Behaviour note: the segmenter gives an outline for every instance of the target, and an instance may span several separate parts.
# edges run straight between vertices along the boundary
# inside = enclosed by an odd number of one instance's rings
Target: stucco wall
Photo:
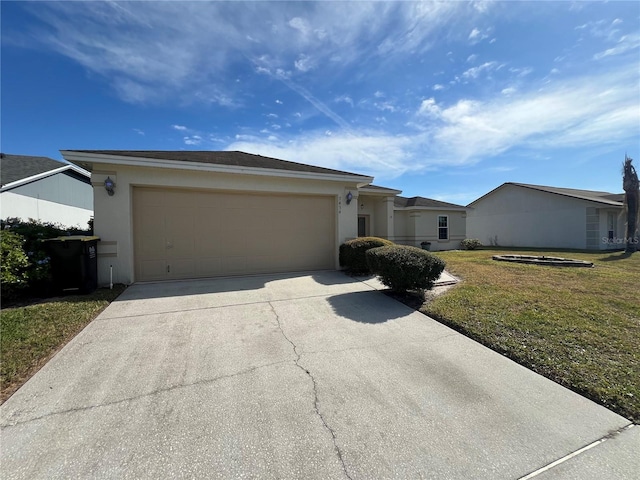
[[[58,224],[68,227],[77,227],[84,230],[88,229],[88,222],[93,215],[93,210],[75,207],[16,193],[13,190],[0,193],[0,215],[3,220],[9,217],[16,217],[25,220],[31,219]]]
[[[421,242],[431,242],[431,251],[449,250],[459,248],[461,240],[465,239],[466,231],[466,213],[459,211],[417,210],[396,210],[395,214],[396,220],[395,237],[394,242],[420,247]],[[438,217],[445,214],[448,218],[449,232],[449,236],[448,240],[438,240]]]
[[[66,171],[13,188],[1,193],[1,199],[0,212],[1,218],[16,217],[26,220],[30,218],[46,222],[57,223],[69,227],[89,228],[87,223],[93,214],[93,193],[90,181],[85,177],[72,171]]]
[[[338,246],[346,240],[357,236],[357,205],[355,201],[347,206],[344,198],[348,190],[357,191],[356,185],[339,182],[297,179],[252,175],[229,174],[171,169],[113,166],[101,165],[99,170],[95,170],[92,175],[92,181],[94,186],[95,234],[101,238],[98,247],[99,284],[104,285],[109,283],[109,266],[113,267],[114,282],[129,284],[134,282],[132,191],[135,186],[145,186],[210,189],[230,191],[263,192],[273,192],[312,195],[329,195],[335,197],[336,213],[336,268],[338,268]],[[108,196],[103,184],[108,175],[116,182],[116,190],[114,196]]]
[[[393,224],[394,220],[393,203],[393,197],[388,197],[360,194],[358,198],[353,201],[357,203],[358,215],[364,215],[368,216],[369,222],[369,235],[384,238],[389,238],[393,236]]]
[[[586,249],[587,207],[599,207],[595,203],[512,185],[505,186],[475,203],[469,211],[467,221],[467,237],[477,238],[485,245],[492,245],[520,247],[563,248]]]

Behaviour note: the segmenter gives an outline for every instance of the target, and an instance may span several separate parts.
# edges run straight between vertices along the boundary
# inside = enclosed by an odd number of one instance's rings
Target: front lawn
[[[0,403],[5,401],[12,394],[52,357],[55,353],[78,333],[127,287],[115,285],[113,290],[101,289],[87,295],[78,295],[54,298],[26,306],[3,308],[0,312],[0,351],[2,360],[0,370]]]
[[[421,311],[523,365],[577,392],[638,423],[640,418],[640,252],[629,257],[617,252],[592,253],[544,252],[482,249],[474,251],[436,252],[447,264],[447,271],[463,279],[462,283],[422,307]],[[492,261],[492,255],[501,253],[566,257],[594,262],[596,268],[551,267]]]

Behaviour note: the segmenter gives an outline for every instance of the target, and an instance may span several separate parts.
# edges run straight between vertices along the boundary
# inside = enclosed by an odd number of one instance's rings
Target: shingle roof
[[[68,150],[72,152],[93,153],[103,155],[110,155],[153,159],[203,163],[219,165],[269,169],[303,172],[326,174],[351,175],[369,179],[370,177],[353,173],[277,159],[238,151],[140,151],[118,150]]]
[[[509,184],[555,194],[591,201],[619,206],[623,206],[624,194],[613,194],[609,192],[586,190],[555,187],[527,184],[511,182],[506,182]]]
[[[409,198],[399,196],[394,197],[394,206],[401,208],[413,207],[440,208],[465,210],[466,208],[463,206],[418,196]]]
[[[511,182],[506,182],[470,203],[467,207],[471,207],[479,201],[508,185],[531,189],[563,196],[614,206],[619,207],[623,207],[624,198],[624,194],[613,194],[609,192],[586,190],[546,186]]]
[[[3,152],[0,156],[0,183],[2,186],[27,178],[60,168],[68,164],[46,157],[22,155],[4,154]]]

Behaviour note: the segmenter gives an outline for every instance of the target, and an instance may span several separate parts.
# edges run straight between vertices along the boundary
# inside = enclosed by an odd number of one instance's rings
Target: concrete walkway
[[[538,479],[639,478],[640,429],[627,420],[514,363],[377,291],[375,282],[356,280],[336,271],[294,275],[277,275],[133,285],[1,407],[3,479],[106,478],[287,478],[349,479],[422,478],[445,479]]]

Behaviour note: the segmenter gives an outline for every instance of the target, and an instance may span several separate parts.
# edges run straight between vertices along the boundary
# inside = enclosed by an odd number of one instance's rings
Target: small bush
[[[0,238],[1,246],[1,260],[0,269],[1,293],[3,298],[13,299],[19,291],[27,286],[27,275],[26,270],[29,264],[27,256],[23,248],[24,240],[22,236],[12,232],[7,231],[3,231]]]
[[[339,246],[339,262],[340,266],[345,268],[349,273],[356,274],[367,274],[371,273],[368,267],[365,255],[369,249],[384,246],[394,245],[392,241],[376,237],[359,237],[348,241]]]
[[[483,246],[479,239],[465,239],[461,241],[460,247],[465,250],[475,250]]]
[[[366,252],[366,259],[370,270],[378,275],[383,284],[397,292],[405,292],[409,290],[420,290],[431,289],[445,267],[445,262],[439,258],[426,251],[416,247],[400,245],[393,245],[371,249]]]

